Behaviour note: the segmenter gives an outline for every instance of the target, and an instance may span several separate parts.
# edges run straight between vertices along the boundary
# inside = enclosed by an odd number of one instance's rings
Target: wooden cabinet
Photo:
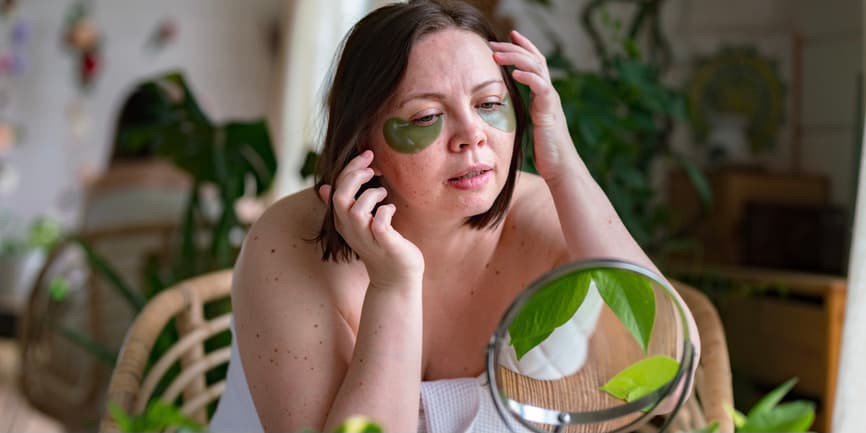
[[[845,278],[832,276],[731,267],[676,268],[670,275],[683,276],[686,281],[709,289],[724,325],[729,347],[732,369],[763,387],[774,387],[793,377],[798,377],[799,381],[793,392],[799,397],[817,401],[817,417],[811,431],[830,431],[845,305],[847,282]],[[738,406],[745,409],[751,402],[737,402]]]
[[[753,202],[793,205],[803,205],[816,206],[826,205],[829,199],[829,181],[822,176],[771,173],[763,171],[727,168],[708,171],[706,175],[713,191],[714,199],[712,210],[703,215],[691,231],[701,240],[704,246],[704,258],[707,262],[733,265],[742,263],[742,240],[741,231],[747,205]],[[673,172],[668,182],[669,203],[685,224],[691,224],[700,214],[700,204],[694,189],[683,172]]]

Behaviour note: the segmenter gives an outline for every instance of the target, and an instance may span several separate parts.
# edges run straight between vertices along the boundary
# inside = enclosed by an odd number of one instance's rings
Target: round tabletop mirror
[[[487,349],[487,377],[496,407],[506,423],[514,432],[604,432],[633,430],[656,415],[665,414],[671,419],[688,393],[692,378],[694,354],[685,307],[673,288],[664,278],[641,266],[616,260],[595,260],[571,263],[549,272],[531,284],[511,305],[503,317]]]

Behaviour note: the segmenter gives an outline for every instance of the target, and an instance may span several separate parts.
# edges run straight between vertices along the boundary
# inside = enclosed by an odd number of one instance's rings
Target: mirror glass
[[[593,432],[630,430],[658,414],[674,415],[687,393],[681,392],[690,386],[694,350],[691,343],[684,305],[668,281],[649,270],[631,263],[609,260],[598,260],[571,263],[547,273],[530,285],[509,307],[492,338],[487,350],[487,377],[498,411],[513,431],[559,432]]]

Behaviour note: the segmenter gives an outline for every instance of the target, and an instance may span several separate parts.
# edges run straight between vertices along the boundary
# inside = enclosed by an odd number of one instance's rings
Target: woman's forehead
[[[493,61],[492,51],[487,42],[478,34],[465,30],[450,28],[426,35],[414,44],[412,48],[404,77],[396,92],[402,95],[427,92],[447,92],[455,90],[471,91],[480,85],[494,80],[503,82],[499,66]]]

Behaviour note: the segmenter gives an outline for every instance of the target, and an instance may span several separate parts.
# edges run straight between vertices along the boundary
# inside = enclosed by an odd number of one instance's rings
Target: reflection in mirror
[[[594,432],[630,430],[658,414],[674,415],[688,392],[680,392],[690,386],[694,350],[689,336],[685,308],[669,283],[651,271],[630,263],[607,260],[574,262],[554,270],[535,281],[512,304],[504,316],[491,340],[487,355],[487,376],[497,409],[513,431],[560,432]]]

